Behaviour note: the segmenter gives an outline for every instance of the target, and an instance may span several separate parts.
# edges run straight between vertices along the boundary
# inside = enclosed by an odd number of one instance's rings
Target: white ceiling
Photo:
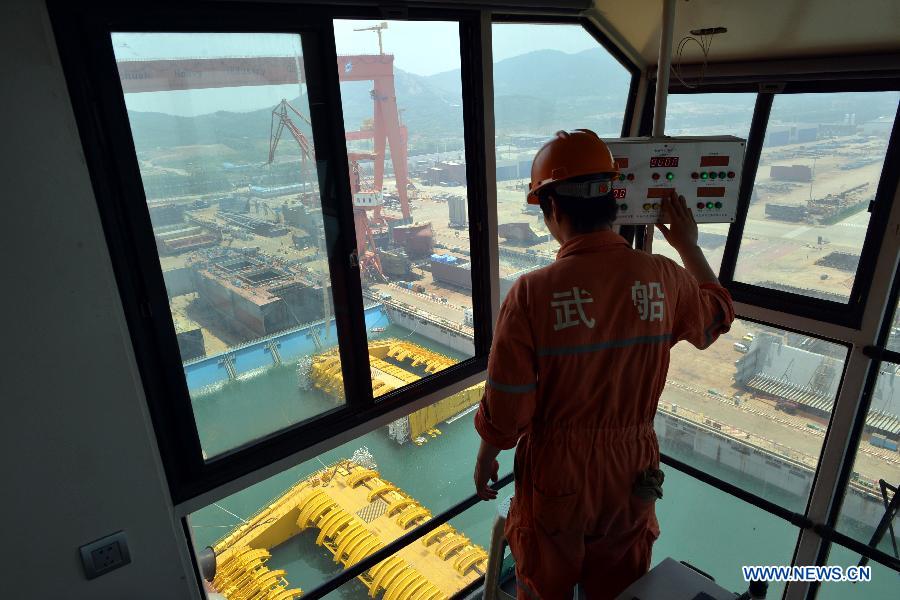
[[[693,29],[722,26],[728,29],[727,33],[714,36],[708,62],[723,62],[801,57],[900,52],[900,0],[676,0],[676,12],[673,49]],[[655,65],[657,61],[662,5],[662,0],[594,0],[594,7],[588,12],[630,56],[642,66]],[[683,63],[702,62],[702,54],[698,45],[691,43],[686,46],[683,56]]]

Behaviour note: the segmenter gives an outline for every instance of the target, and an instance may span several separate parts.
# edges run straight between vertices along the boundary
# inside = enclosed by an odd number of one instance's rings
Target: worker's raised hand
[[[662,222],[669,223],[668,227],[660,222],[656,225],[670,245],[679,252],[696,247],[698,240],[698,228],[692,213],[687,206],[684,196],[679,195],[672,188],[667,195],[662,198],[660,216]]]
[[[495,458],[489,461],[485,461],[478,459],[475,467],[474,478],[476,493],[482,500],[494,500],[497,496],[497,492],[489,486],[489,481],[498,482],[499,463]]]

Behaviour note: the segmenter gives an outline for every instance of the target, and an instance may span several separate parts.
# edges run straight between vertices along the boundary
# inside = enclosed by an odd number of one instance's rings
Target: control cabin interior
[[[616,162],[617,231],[634,247],[680,260],[654,226],[666,188],[684,194],[699,226],[699,245],[734,300],[737,321],[708,350],[676,345],[654,423],[667,485],[656,509],[662,531],[652,557],[661,574],[685,561],[715,580],[716,589],[745,592],[744,566],[871,567],[869,582],[768,581],[768,599],[895,598],[900,568],[896,532],[900,479],[900,318],[897,314],[900,246],[900,5],[891,1],[559,0],[344,2],[269,1],[128,3],[9,0],[2,7],[4,230],[3,440],[4,598],[43,598],[492,598],[514,561],[491,531],[513,489],[512,452],[500,454],[499,501],[479,502],[471,478],[479,437],[471,422],[484,393],[494,325],[504,298],[517,278],[553,263],[559,247],[537,206],[525,204],[534,153],[559,130],[588,128],[610,143]]]

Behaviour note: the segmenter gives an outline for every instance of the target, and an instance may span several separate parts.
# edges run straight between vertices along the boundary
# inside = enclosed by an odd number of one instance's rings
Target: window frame
[[[736,221],[730,225],[720,278],[735,300],[738,318],[798,332],[850,347],[820,455],[804,515],[794,514],[745,492],[738,493],[726,482],[665,455],[661,455],[662,462],[791,522],[799,529],[793,560],[815,560],[816,565],[825,565],[829,546],[836,543],[896,571],[900,571],[900,561],[841,533],[834,529],[855,457],[855,453],[847,453],[835,461],[835,449],[846,439],[833,428],[840,400],[845,406],[858,394],[862,400],[855,408],[849,448],[857,448],[868,407],[869,377],[877,377],[879,361],[900,358],[900,353],[870,346],[865,348],[867,364],[857,365],[860,340],[871,330],[866,323],[881,297],[870,292],[869,285],[885,261],[897,258],[881,256],[891,218],[900,208],[895,206],[900,190],[900,102],[886,150],[882,172],[870,211],[872,215],[860,253],[860,262],[851,296],[856,292],[856,304],[842,304],[733,281],[733,275],[762,147],[775,94],[900,91],[900,79],[893,72],[862,81],[855,73],[835,71],[816,75],[816,79],[766,76],[732,81],[724,79],[689,88],[671,81],[669,93],[690,94],[734,92],[756,92],[757,97],[746,149]],[[648,93],[641,108],[639,135],[649,135],[652,128],[654,96]],[[797,582],[788,584],[784,598],[814,598],[817,587]],[[824,523],[814,519],[823,494],[829,494],[829,503]],[[823,473],[838,468],[838,485],[821,481]],[[860,385],[848,380],[851,371],[865,370],[866,378]],[[639,228],[634,247],[641,247],[643,228]],[[887,308],[888,313],[896,306],[897,296],[892,295]],[[890,329],[890,313],[878,325]],[[898,282],[895,278],[891,294],[897,294]],[[780,317],[772,320],[764,318],[769,315]]]
[[[894,561],[894,570],[900,570],[900,560],[843,533],[837,527],[850,482],[855,461],[858,455],[866,420],[880,372],[881,366],[885,361],[900,365],[900,352],[892,351],[886,348],[890,335],[895,309],[900,298],[900,266],[895,272],[888,301],[878,333],[876,343],[863,347],[863,353],[870,361],[863,386],[862,397],[852,423],[848,440],[849,452],[840,466],[836,486],[838,493],[832,503],[827,515],[826,522],[822,524],[820,534],[827,540],[820,547],[816,557],[816,564],[826,565],[832,544],[836,543],[871,559],[880,558],[877,562],[883,565],[886,558]],[[811,591],[812,595],[818,590],[819,585],[813,585]]]
[[[384,14],[376,7],[217,4],[213,6],[105,6],[76,9],[59,0],[49,3],[52,20],[104,230],[173,504],[181,505],[304,451],[316,449],[348,432],[376,426],[378,421],[449,387],[458,387],[486,369],[492,333],[488,263],[487,180],[484,169],[480,11],[470,9],[411,9],[400,14]],[[333,18],[384,19],[459,21],[464,134],[467,159],[469,227],[472,258],[475,355],[435,375],[373,399],[359,269],[351,265],[350,256],[356,245],[350,197],[348,172],[338,167],[331,173],[322,195],[333,297],[342,301],[334,305],[347,403],[204,461],[199,436],[184,375],[119,78],[109,34],[119,31],[138,32],[280,33],[300,35],[304,51],[304,65],[311,95],[310,110],[316,148],[331,166],[348,163],[339,84],[337,71],[322,66],[336,64]]]
[[[776,96],[789,94],[900,91],[900,78],[890,77],[861,80],[847,73],[822,74],[820,81],[785,81],[776,77],[766,82],[713,83],[687,88],[677,82],[670,86],[670,93],[691,94],[726,92],[757,92],[757,99],[746,148],[736,218],[730,227],[720,273],[720,281],[730,292],[735,301],[761,306],[787,314],[813,319],[855,329],[859,329],[868,297],[868,283],[875,271],[875,263],[885,234],[894,191],[900,178],[900,106],[896,113],[874,199],[868,210],[871,216],[860,251],[860,261],[847,304],[774,289],[736,280],[734,276],[756,175],[770,115]],[[652,123],[654,97],[649,93],[642,114],[642,133],[649,134]]]

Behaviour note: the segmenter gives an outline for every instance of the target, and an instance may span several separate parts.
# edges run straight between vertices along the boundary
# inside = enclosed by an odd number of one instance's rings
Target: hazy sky
[[[299,37],[289,34],[200,34],[168,33],[164,34],[123,33],[112,35],[117,60],[132,60],[250,56],[293,56],[301,54]],[[460,68],[458,24],[445,22],[414,22],[392,21],[382,34],[385,53],[394,53],[397,68],[420,75],[428,75]],[[189,116],[222,110],[246,111],[275,105],[283,97],[299,96],[299,85],[293,85],[131,94],[125,95],[128,109]],[[501,24],[493,27],[494,60],[498,61],[539,49],[552,49],[573,53],[597,47],[593,38],[577,25],[537,25]],[[377,34],[373,32],[357,32],[353,29],[374,26],[379,21],[335,21],[335,37],[338,54],[374,54],[378,52]]]

